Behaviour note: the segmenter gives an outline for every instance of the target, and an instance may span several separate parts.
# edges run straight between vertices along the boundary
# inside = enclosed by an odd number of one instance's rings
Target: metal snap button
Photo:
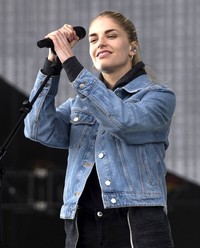
[[[115,204],[117,201],[115,198],[112,198],[111,201],[111,203]]]
[[[111,185],[111,181],[107,180],[106,179],[105,184],[106,186],[110,186]]]
[[[104,154],[103,153],[99,153],[98,157],[101,158],[105,157],[104,156]]]
[[[80,119],[79,118],[78,116],[74,118],[74,122],[76,122]]]
[[[80,89],[83,89],[85,86],[84,82],[83,84],[82,82],[79,86]]]
[[[100,211],[98,211],[97,214],[98,217],[102,217],[103,215],[104,214]]]

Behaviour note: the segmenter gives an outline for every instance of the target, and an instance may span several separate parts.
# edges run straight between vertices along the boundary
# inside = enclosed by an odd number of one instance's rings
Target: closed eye
[[[104,33],[106,38],[110,39],[114,39],[118,37],[118,31],[115,29],[108,29],[110,30],[106,30]],[[89,43],[96,43],[94,42],[98,41],[98,35],[97,33],[93,33],[89,35]]]
[[[97,39],[93,38],[95,39],[91,39],[90,38],[89,43],[93,43],[97,41]]]
[[[111,34],[113,35],[108,35],[107,38],[112,39],[118,38],[117,37],[117,35],[115,34]]]

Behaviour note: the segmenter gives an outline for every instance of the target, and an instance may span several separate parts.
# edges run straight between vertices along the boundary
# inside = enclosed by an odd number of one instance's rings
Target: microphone
[[[54,53],[55,53],[53,41],[49,38],[45,38],[45,39],[40,40],[37,42],[37,46],[40,48],[45,48],[43,47],[50,48],[51,48]],[[80,40],[84,38],[86,34],[86,30],[82,27],[80,26],[76,26],[74,27],[73,27],[75,31],[77,36],[78,36]]]

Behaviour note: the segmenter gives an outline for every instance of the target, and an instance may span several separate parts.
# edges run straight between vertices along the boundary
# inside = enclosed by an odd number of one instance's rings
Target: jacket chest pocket
[[[96,121],[94,117],[90,114],[86,112],[80,111],[73,111],[70,117],[71,128],[70,133],[70,145],[69,143],[70,148],[77,147],[81,147],[84,142],[85,144],[91,135],[92,129]]]

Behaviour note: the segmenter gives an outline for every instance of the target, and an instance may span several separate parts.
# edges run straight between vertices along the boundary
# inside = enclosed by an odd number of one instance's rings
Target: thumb
[[[69,43],[72,49],[78,42],[79,40],[79,37],[77,35],[73,38],[75,39],[72,39]]]

